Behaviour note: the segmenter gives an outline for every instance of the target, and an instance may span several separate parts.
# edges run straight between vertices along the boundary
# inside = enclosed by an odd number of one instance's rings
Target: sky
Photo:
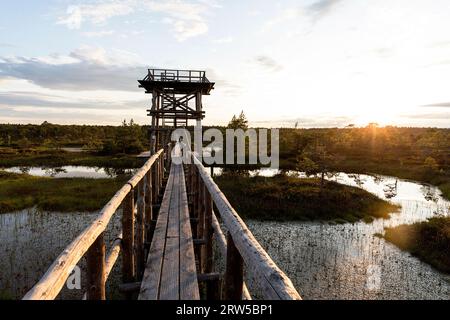
[[[374,121],[381,125],[450,127],[450,1],[446,0],[229,0],[40,0],[2,0],[0,6],[0,123],[17,123],[104,124],[119,125],[123,119],[133,119],[140,124],[148,124],[151,119],[145,115],[152,97],[138,87],[137,80],[145,77],[147,68],[204,69],[209,80],[216,83],[214,92],[204,98],[205,125],[223,125],[243,109],[252,126],[293,127],[297,122],[299,127],[343,127],[349,124],[364,125]]]

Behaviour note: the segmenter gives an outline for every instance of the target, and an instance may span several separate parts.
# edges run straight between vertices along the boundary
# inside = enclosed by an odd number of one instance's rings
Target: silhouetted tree
[[[243,111],[242,110],[240,114],[237,118],[234,114],[232,118],[232,119],[229,123],[227,127],[227,128],[236,129],[241,129],[245,130],[248,129],[248,121]]]

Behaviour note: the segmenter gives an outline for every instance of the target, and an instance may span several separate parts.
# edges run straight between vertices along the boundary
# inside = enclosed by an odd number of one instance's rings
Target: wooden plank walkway
[[[168,180],[156,225],[144,273],[139,296],[139,300],[199,300],[199,295],[193,241],[189,213],[184,171],[183,166],[172,163]]]

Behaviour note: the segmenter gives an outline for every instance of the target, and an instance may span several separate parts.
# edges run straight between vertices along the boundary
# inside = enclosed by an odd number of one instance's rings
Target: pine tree
[[[241,129],[245,130],[248,129],[248,121],[243,111],[242,110],[238,118],[236,115],[233,115],[233,116],[227,127],[233,129]]]

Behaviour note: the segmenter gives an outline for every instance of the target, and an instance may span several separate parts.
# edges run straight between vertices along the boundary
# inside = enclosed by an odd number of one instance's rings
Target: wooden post
[[[183,167],[185,172],[185,176],[186,190],[187,193],[188,203],[190,202],[190,195],[189,195],[191,191],[190,190],[190,166],[186,164]]]
[[[169,143],[167,155],[166,169],[168,173],[169,172],[171,164],[171,158],[172,152],[173,146],[172,148],[172,143]]]
[[[204,271],[206,273],[211,273],[213,266],[213,238],[212,217],[212,213],[213,205],[211,196],[207,190],[206,186],[203,186],[205,210],[204,208],[204,238],[206,242],[202,249],[203,249],[203,253]]]
[[[220,279],[215,279],[217,280],[208,281],[206,285],[207,289],[207,300],[217,301],[220,300],[221,284],[220,286],[221,282]]]
[[[165,165],[164,154],[161,154],[161,158],[160,156],[161,160],[161,186],[163,183],[165,169]]]
[[[101,233],[97,238],[90,248],[87,253],[87,276],[88,280],[87,299],[90,300],[106,300],[105,285],[105,252],[104,233]]]
[[[157,183],[158,195],[160,195],[161,191],[161,162],[159,157],[156,162],[157,166]]]
[[[193,186],[194,174],[194,166],[190,164],[189,167],[189,192],[189,200],[191,205],[192,211],[193,213],[193,200],[194,198],[193,194],[194,190]]]
[[[243,261],[241,256],[238,250],[235,245],[230,232],[227,232],[227,257],[226,261],[225,284],[225,300],[242,300],[243,278]]]
[[[145,216],[146,236],[146,242],[151,242],[154,230],[155,225],[151,221],[154,220],[153,211],[153,198],[152,175],[152,171],[151,169],[147,172],[146,177],[146,193],[145,200],[146,206],[145,210],[146,214]]]
[[[143,273],[145,256],[144,255],[145,228],[145,195],[144,178],[137,185],[138,189],[137,208],[136,220],[137,224],[136,245],[136,273],[137,279],[141,279]]]
[[[197,181],[196,191],[198,194],[197,200],[198,198],[197,207],[198,213],[197,234],[197,238],[201,240],[205,240],[204,237],[204,223],[205,225],[204,216],[205,218],[204,209],[204,188],[201,177],[199,175]],[[200,273],[205,271],[203,270],[205,257],[204,254],[204,244],[199,247],[198,253]]]
[[[135,223],[134,222],[134,190],[132,189],[125,198],[123,202],[123,209],[122,222],[123,238],[122,242],[123,252],[122,272],[123,282],[126,283],[134,282],[135,280],[134,238]]]
[[[154,202],[157,203],[159,202],[159,162],[157,161],[155,161],[154,166],[154,185],[155,193]]]
[[[198,183],[197,184],[198,178],[198,173],[196,169],[196,167],[194,167],[193,172],[192,194],[193,196],[193,212],[194,218],[198,218],[198,191],[197,187]]]

